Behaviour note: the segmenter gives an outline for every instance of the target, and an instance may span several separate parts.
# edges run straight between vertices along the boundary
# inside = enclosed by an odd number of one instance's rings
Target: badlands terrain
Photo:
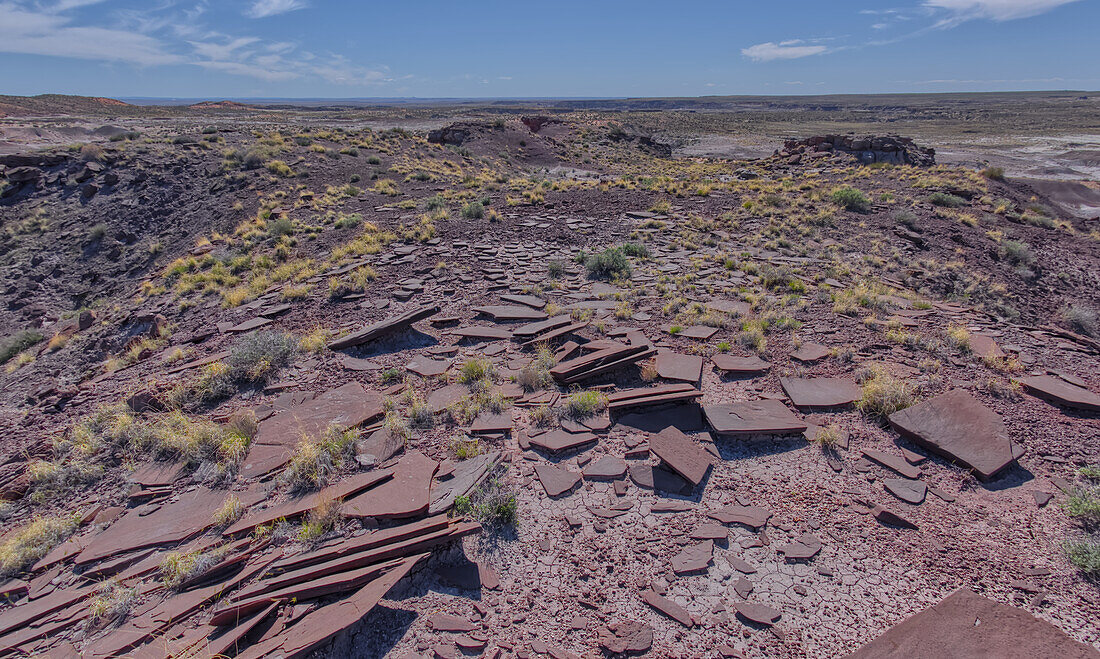
[[[1098,101],[1084,94],[671,99],[361,106],[204,104],[150,107],[85,97],[0,98],[0,656],[285,657],[793,657],[1100,656],[1100,222]]]

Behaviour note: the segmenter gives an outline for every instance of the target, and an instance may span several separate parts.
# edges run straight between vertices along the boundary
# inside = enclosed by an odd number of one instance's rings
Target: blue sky
[[[202,97],[375,97],[688,96],[720,94],[797,94],[1061,89],[1100,89],[1100,0],[725,0],[671,3],[666,1],[556,0],[551,2],[455,1],[327,2],[319,0],[0,0],[0,94],[64,93],[113,96]]]

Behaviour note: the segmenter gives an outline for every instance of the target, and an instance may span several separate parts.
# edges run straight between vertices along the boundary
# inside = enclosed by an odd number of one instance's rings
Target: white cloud
[[[986,19],[996,21],[1005,21],[1033,17],[1078,0],[925,0],[924,6],[933,9],[945,10],[951,14],[937,23],[937,27],[953,27],[964,22],[975,19]]]
[[[245,13],[248,16],[254,18],[263,18],[302,9],[308,6],[304,0],[255,0],[252,5]]]
[[[167,51],[159,40],[151,36],[122,30],[85,26],[72,26],[69,18],[53,13],[29,10],[13,3],[0,3],[0,52],[65,57],[131,63],[146,66],[180,62],[180,57]],[[63,9],[90,3],[68,2],[59,6]]]
[[[826,46],[820,45],[806,45],[800,40],[789,40],[777,43],[769,42],[758,44],[742,49],[741,53],[753,61],[762,62],[780,59],[794,59],[821,54],[828,50]]]

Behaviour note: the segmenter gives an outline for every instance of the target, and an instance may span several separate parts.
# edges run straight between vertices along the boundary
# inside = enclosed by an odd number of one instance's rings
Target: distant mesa
[[[190,105],[189,107],[193,109],[253,109],[251,106],[237,102],[225,100],[220,101],[204,101]]]
[[[928,167],[935,164],[935,149],[916,145],[912,139],[899,136],[878,136],[856,137],[849,135],[826,135],[786,141],[782,150],[777,150],[775,155],[789,158],[794,164],[807,158],[820,157],[835,153],[851,154],[862,164],[884,163]]]

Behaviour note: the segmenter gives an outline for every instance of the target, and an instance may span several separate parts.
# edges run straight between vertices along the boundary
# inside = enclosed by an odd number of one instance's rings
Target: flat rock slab
[[[674,471],[683,477],[694,486],[698,486],[702,482],[713,463],[714,456],[692,439],[674,427],[669,427],[652,436],[649,443],[650,450]]]
[[[373,324],[353,333],[330,342],[329,346],[330,350],[340,350],[364,344],[385,335],[408,328],[414,323],[440,312],[438,306],[423,306]]]
[[[713,541],[708,540],[694,545],[689,545],[671,559],[673,571],[678,575],[691,573],[705,570],[709,565],[713,556]]]
[[[703,523],[696,528],[690,535],[691,538],[697,540],[712,540],[717,541],[726,540],[729,535],[729,530],[724,526],[720,524],[710,523]]]
[[[787,543],[777,546],[776,550],[784,555],[787,560],[806,560],[811,558],[821,551],[822,545],[820,539],[810,533],[805,533],[800,536]]]
[[[905,479],[888,478],[883,480],[884,486],[891,494],[905,502],[915,505],[919,505],[924,501],[928,489],[926,484],[920,481],[916,481]]]
[[[442,375],[451,365],[451,360],[435,360],[424,357],[417,357],[410,361],[406,366],[407,370],[423,377],[432,377]]]
[[[504,412],[498,413],[483,413],[477,417],[471,425],[470,432],[477,434],[492,433],[507,433],[511,431],[513,422],[510,411],[506,410]]]
[[[760,625],[771,626],[778,622],[781,616],[780,612],[772,608],[762,604],[749,602],[737,602],[734,606],[738,615],[749,621]]]
[[[582,473],[585,479],[590,480],[617,480],[622,478],[626,475],[628,467],[624,459],[613,456],[605,456],[590,463],[584,468]]]
[[[421,515],[427,512],[431,500],[430,491],[433,477],[438,467],[437,462],[417,451],[410,451],[401,458],[393,469],[393,477],[381,485],[345,501],[341,510],[348,517],[383,519],[404,518]]]
[[[522,305],[536,309],[541,309],[545,307],[547,303],[543,299],[533,295],[521,294],[505,294],[500,297],[504,301]]]
[[[550,465],[535,465],[535,473],[549,497],[557,497],[569,491],[581,481],[581,475],[571,471]]]
[[[685,355],[668,351],[663,351],[658,353],[655,364],[658,375],[662,378],[693,383],[697,383],[701,379],[702,373],[703,360],[701,356],[693,355]]]
[[[791,354],[791,358],[797,361],[804,362],[812,362],[821,360],[829,356],[831,352],[829,348],[823,345],[811,342],[806,342],[794,352]]]
[[[482,340],[486,341],[511,339],[512,334],[508,331],[500,328],[484,326],[467,326],[451,330],[447,333],[467,339]]]
[[[653,629],[647,624],[635,621],[612,622],[599,633],[599,644],[601,648],[613,654],[633,655],[648,652],[653,643]]]
[[[877,504],[871,509],[870,514],[879,522],[886,525],[917,530],[917,525],[904,517]]]
[[[131,510],[106,529],[94,537],[74,561],[79,565],[83,565],[127,551],[131,551],[161,544],[180,542],[204,530],[213,524],[213,514],[226,502],[228,491],[199,488],[181,496],[178,501],[163,506],[152,513],[143,516],[138,509]],[[253,499],[249,504],[255,503],[257,499]]]
[[[689,628],[693,626],[693,620],[691,615],[688,611],[678,604],[648,589],[642,592],[643,599],[648,605],[672,619]]]
[[[863,449],[862,454],[866,457],[883,466],[888,468],[909,479],[916,479],[920,477],[921,473],[921,469],[905,460],[904,457],[892,454],[876,449]]]
[[[380,394],[365,389],[357,382],[350,382],[342,386],[324,393],[316,398],[294,406],[261,422],[251,449],[241,469],[241,474],[247,478],[260,476],[280,467],[289,461],[298,442],[305,437],[316,438],[331,426],[351,428],[383,414],[383,400]]]
[[[689,492],[693,489],[690,483],[674,472],[662,468],[640,463],[629,464],[629,474],[632,481],[641,488],[664,492],[675,493]]]
[[[434,631],[457,633],[464,633],[472,631],[476,628],[468,619],[452,615],[441,613],[435,613],[429,617],[428,624]]]
[[[676,336],[703,341],[709,340],[713,335],[717,333],[718,329],[713,327],[698,325],[683,328]]]
[[[1031,377],[1022,377],[1017,380],[1027,392],[1037,397],[1062,406],[1091,411],[1100,411],[1100,396],[1085,388],[1077,386],[1057,377],[1046,375]]]
[[[807,428],[807,424],[801,420],[782,402],[774,400],[753,401],[704,405],[703,410],[707,420],[717,434],[729,436],[760,434],[788,434],[801,433]]]
[[[529,321],[546,319],[547,315],[543,312],[528,306],[494,305],[484,306],[473,307],[473,311],[479,314],[490,316],[495,320],[508,321],[529,320]]]
[[[130,480],[148,488],[169,486],[184,475],[184,464],[175,462],[157,462],[144,465],[135,470],[130,476]]]
[[[433,413],[437,414],[442,412],[452,405],[456,403],[470,393],[469,389],[465,384],[456,383],[445,386],[430,393],[427,399],[427,404]]]
[[[744,506],[732,504],[723,508],[709,511],[706,514],[724,524],[737,523],[755,529],[759,529],[765,525],[772,515],[770,511],[764,508],[756,506]]]
[[[838,407],[849,405],[860,398],[862,394],[860,387],[848,379],[823,377],[815,378],[789,378],[785,377],[780,379],[781,386],[794,405],[800,409]]]
[[[563,430],[553,430],[529,438],[529,443],[550,453],[558,453],[576,449],[594,443],[598,440],[597,436],[591,432],[575,433],[570,433]]]
[[[726,373],[736,375],[753,375],[765,372],[770,368],[771,364],[755,356],[745,357],[719,353],[712,356],[712,361],[717,369]]]
[[[1097,659],[1100,654],[1095,648],[1072,639],[1054,625],[1033,616],[1027,611],[990,600],[966,589],[959,589],[942,601],[904,620],[851,654],[848,659],[942,659],[948,657],[985,657],[1001,659],[1033,659],[1041,657],[1056,657],[1060,659]]]
[[[889,422],[898,433],[917,444],[969,467],[983,480],[989,479],[1015,462],[1013,446],[1001,417],[983,405],[965,390],[956,389],[890,415]]]
[[[242,322],[226,329],[226,333],[241,333],[250,331],[261,328],[274,322],[272,318],[257,317]]]

